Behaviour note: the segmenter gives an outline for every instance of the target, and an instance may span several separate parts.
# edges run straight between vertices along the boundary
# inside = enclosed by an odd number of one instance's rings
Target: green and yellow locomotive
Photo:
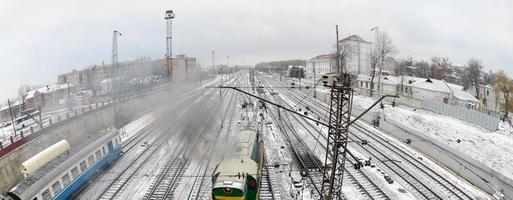
[[[216,167],[212,176],[212,199],[217,200],[257,200],[259,197],[259,192],[263,155],[263,144],[258,132],[249,128],[244,128],[239,132],[237,144],[237,149],[234,156],[222,160]]]

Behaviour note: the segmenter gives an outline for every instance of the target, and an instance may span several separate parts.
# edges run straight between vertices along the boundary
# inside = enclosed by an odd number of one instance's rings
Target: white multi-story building
[[[339,46],[341,54],[344,54],[344,52],[347,52],[347,58],[345,63],[344,63],[348,73],[353,74],[351,75],[364,74],[369,75],[371,70],[370,69],[370,59],[371,53],[372,43],[367,41],[356,35],[352,35],[339,41]]]
[[[331,73],[335,70],[336,65],[335,60],[335,54],[326,54],[322,55],[319,55],[306,61],[306,78],[310,78],[313,77],[314,73],[319,77],[321,77],[323,73],[324,74]]]

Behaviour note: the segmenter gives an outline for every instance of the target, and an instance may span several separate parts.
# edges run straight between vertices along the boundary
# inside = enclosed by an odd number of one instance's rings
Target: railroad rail
[[[126,167],[120,172],[96,198],[99,199],[112,199],[117,197],[122,190],[125,185],[137,174],[157,150],[170,138],[170,134],[160,134],[154,141],[156,142],[149,145],[147,145],[145,149],[137,155],[135,159],[128,163]],[[200,101],[201,102],[209,99],[214,92],[212,89],[208,94],[203,97]],[[183,121],[188,120],[184,118],[179,120]],[[131,148],[136,145],[131,145],[130,148]],[[183,110],[182,113],[186,113]]]
[[[381,162],[387,167],[399,176],[415,195],[420,198],[433,199],[449,198],[462,199],[473,199],[461,189],[432,169],[412,156],[412,155],[402,148],[394,144],[389,142],[382,136],[374,133],[361,125],[358,121],[350,130],[350,138],[355,141],[367,141],[371,140],[378,143],[383,149],[378,149],[372,145],[366,145],[371,148],[366,148],[360,147],[375,158],[385,158],[385,160],[394,160],[398,158],[402,161],[400,165],[395,162]],[[290,91],[282,90],[297,102],[301,102],[317,112],[322,113],[328,106],[309,98],[308,101],[302,101],[306,98],[300,99],[298,96],[296,91],[292,92]],[[430,185],[434,184],[438,186],[437,188],[429,187],[423,181],[428,181]],[[393,156],[387,155],[383,153],[383,150],[390,151]],[[359,133],[364,133],[365,138],[360,134],[355,134],[355,129]],[[410,168],[420,173],[412,174]],[[322,116],[323,120],[326,120],[326,115]],[[405,164],[409,169],[405,169]],[[443,193],[449,194],[445,196]]]
[[[278,195],[275,195],[275,190],[274,192],[273,188],[277,188],[272,184],[276,182],[277,181],[274,181],[275,174],[274,169],[273,167],[268,165],[267,156],[264,155],[263,173],[262,174],[260,189],[259,193],[260,197],[259,196],[260,199],[269,200],[280,200],[282,196]]]

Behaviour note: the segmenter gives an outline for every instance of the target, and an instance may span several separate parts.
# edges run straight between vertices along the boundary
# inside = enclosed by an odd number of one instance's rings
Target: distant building
[[[189,77],[198,70],[196,58],[192,57],[189,57],[184,54],[181,54],[171,59],[172,65],[173,66],[169,66],[170,71],[172,75],[175,80],[184,80],[188,77]]]
[[[305,78],[305,71],[304,66],[298,66],[290,65],[288,68],[288,73],[287,71],[288,77],[295,78]]]
[[[370,90],[373,89],[375,95],[379,95],[379,87],[383,94],[396,94],[400,96],[400,101],[408,105],[415,107],[421,107],[422,101],[427,100],[449,104],[454,106],[458,106],[473,109],[479,109],[479,100],[474,97],[470,92],[464,90],[462,86],[446,82],[443,80],[428,78],[422,78],[406,76],[401,77],[386,75],[382,76],[381,84],[378,86],[378,77],[375,77],[374,82],[374,88],[371,88],[371,77],[367,75],[359,75],[357,79],[357,85],[356,92],[364,94],[369,94]]]
[[[387,75],[394,75],[395,73],[395,69],[398,64],[396,60],[392,57],[386,57],[383,63],[383,65],[382,74]]]
[[[334,70],[336,64],[335,63],[335,55],[337,54],[325,54],[323,55],[319,55],[312,58],[308,60],[306,60],[306,78],[312,78],[315,72],[316,76],[320,78],[323,74],[332,73]]]
[[[127,82],[134,78],[153,76],[167,76],[166,65],[165,59],[151,60],[148,58],[140,58],[136,60],[118,63],[116,70],[114,71],[111,64],[103,64],[90,66],[81,70],[74,70],[68,73],[58,75],[57,80],[57,84],[64,84],[69,83],[76,86],[77,90],[90,90],[93,92],[93,96],[99,94],[105,94],[105,90],[106,88],[105,83],[112,79],[115,71],[116,76],[116,80],[124,80]],[[177,56],[177,59],[173,58],[175,65],[175,70],[179,70],[185,66],[183,60],[187,60],[187,67],[196,67],[196,59],[194,58]]]
[[[75,86],[71,84],[51,84],[43,87],[32,90],[26,93],[25,100],[25,109],[38,109],[44,107],[55,107],[66,103],[68,99],[72,97],[73,91],[75,90]]]
[[[474,84],[470,86],[469,92],[473,95],[478,98],[482,107],[481,111],[484,112],[491,113],[489,112],[494,112],[496,113],[501,112],[502,109],[504,104],[504,97],[503,97],[501,92],[496,91],[494,87],[490,85],[477,85],[477,87],[479,91],[479,95],[477,95],[476,90],[476,85]]]
[[[429,100],[446,103],[454,106],[458,106],[467,108],[472,109],[479,109],[479,100],[475,98],[472,94],[464,90],[463,86],[449,83],[443,80],[434,79],[428,78],[429,79],[421,78],[407,77],[404,86],[405,91],[400,95],[407,96],[414,99],[421,100]]]
[[[261,62],[255,65],[255,69],[259,71],[269,72],[278,73],[285,75],[287,73],[289,65],[300,66],[305,66],[305,60],[302,60],[298,59],[296,60],[285,60],[277,61],[265,62]]]
[[[371,89],[375,90],[374,91],[374,94],[378,95],[378,76],[375,76],[374,81],[374,86],[372,89],[371,84],[371,76],[362,74],[357,76],[357,87],[355,88],[356,92],[358,92],[364,94],[369,94]],[[391,76],[382,76],[382,80],[380,85],[383,92],[383,94],[388,94],[395,95],[397,92],[398,85],[401,83],[397,80],[397,77]]]
[[[0,126],[5,122],[11,123],[11,118],[10,111],[12,111],[13,117],[15,119],[19,117],[22,110],[23,104],[22,106],[23,103],[21,99],[20,99],[9,102],[12,104],[10,106],[11,110],[9,110],[9,106],[7,102],[5,102],[5,104],[0,105]]]
[[[348,52],[348,56],[346,62],[341,64],[344,65],[344,64],[349,73],[353,75],[364,74],[368,75],[371,73],[370,66],[371,63],[370,60],[372,43],[367,41],[356,35],[352,35],[339,41],[340,52],[343,52],[345,48]]]

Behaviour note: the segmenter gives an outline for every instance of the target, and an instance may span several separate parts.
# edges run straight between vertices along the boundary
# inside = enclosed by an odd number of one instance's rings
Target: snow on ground
[[[378,166],[369,168],[369,167],[361,168],[373,181],[377,185],[394,199],[410,199],[414,198],[402,185],[397,182],[390,184],[387,183],[384,178],[385,172],[381,170],[379,164]],[[486,199],[484,194],[464,181],[452,175],[443,168],[432,162],[426,162],[430,159],[425,158],[422,154],[415,152],[409,147],[391,137],[384,133],[380,134],[392,141],[396,141],[395,144],[399,145],[416,157],[421,158],[433,169],[440,172],[444,177],[456,183],[463,188],[476,199]],[[324,158],[324,154],[317,146],[314,137],[308,134],[299,128],[298,132],[306,143],[320,158]],[[370,98],[358,99],[355,98],[354,105],[364,107],[366,108],[376,101]],[[288,96],[280,94],[280,95],[285,102],[290,105],[296,105]],[[357,149],[352,148],[350,144],[353,154],[361,155],[357,157],[365,158],[370,156],[363,154]],[[350,188],[343,188],[346,197],[356,197],[352,195],[360,195],[352,193]],[[328,90],[318,89],[318,95],[324,93],[328,93]],[[374,129],[374,128],[366,124],[361,124],[369,128]],[[327,134],[327,130],[320,130],[325,134]],[[323,98],[318,96],[318,100],[322,101]],[[324,143],[325,139],[319,138]],[[312,122],[308,121],[310,124],[316,124]],[[375,130],[376,133],[381,131]]]
[[[155,115],[151,112],[136,120],[132,122],[121,128],[121,133],[122,131],[121,138],[122,142],[126,141],[134,135],[146,127],[150,124],[156,120]]]
[[[490,131],[467,122],[421,109],[415,109],[401,105],[398,107],[387,106],[383,111],[386,119],[392,119],[427,136],[463,153],[470,157],[479,161],[484,164],[508,177],[513,179],[513,156],[513,128],[507,124],[501,123],[498,131]],[[375,100],[369,97],[359,96],[355,95],[354,98],[353,106],[358,106],[366,108],[372,104]]]

